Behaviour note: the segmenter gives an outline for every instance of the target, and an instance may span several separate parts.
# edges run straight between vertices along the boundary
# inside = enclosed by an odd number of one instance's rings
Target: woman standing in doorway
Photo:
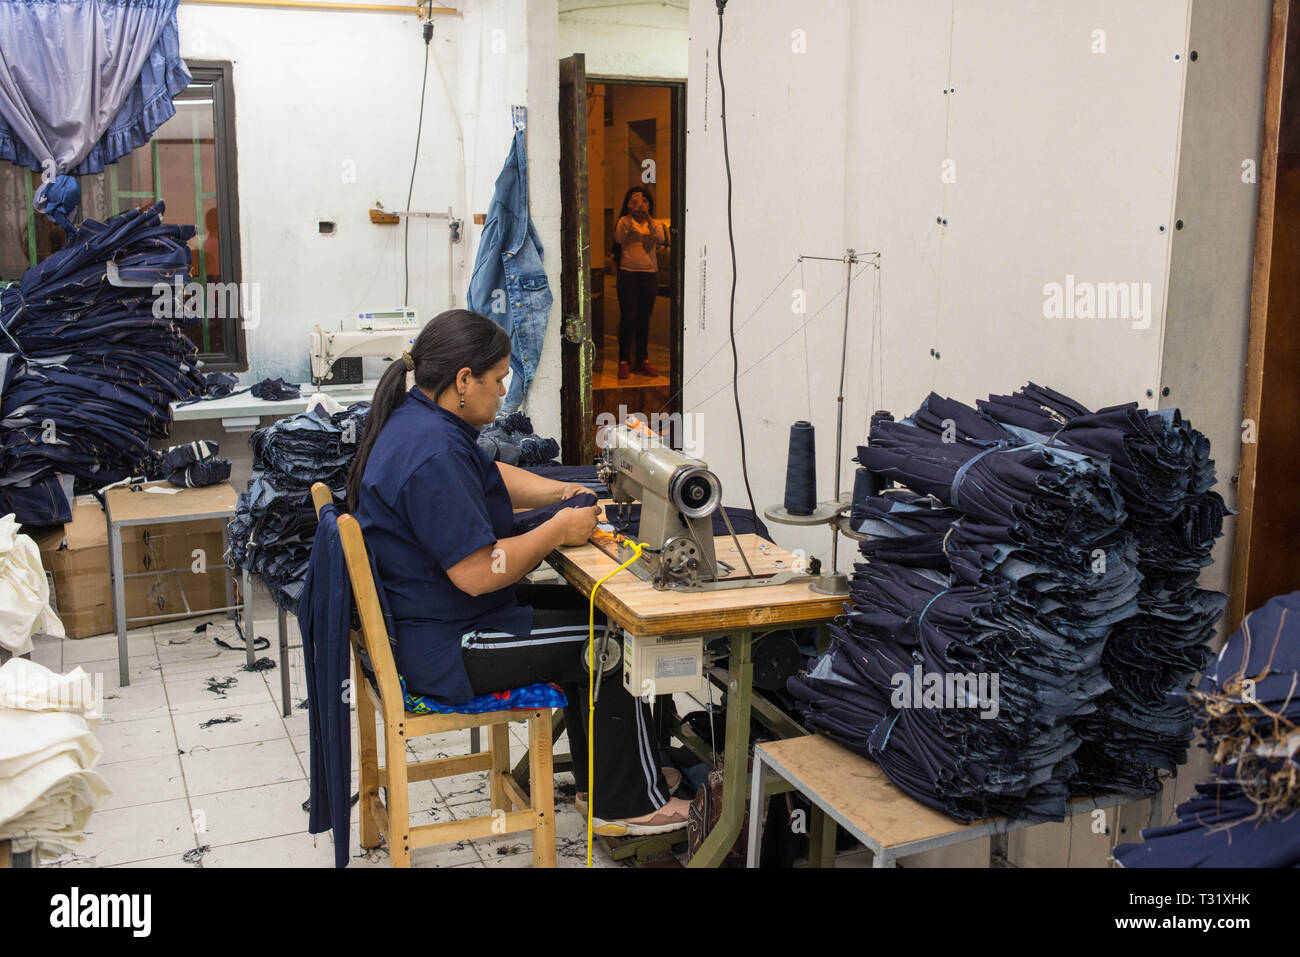
[[[626,192],[615,230],[615,257],[618,268],[616,285],[620,312],[618,379],[627,379],[633,371],[646,376],[659,376],[659,371],[648,362],[649,325],[657,294],[657,248],[667,242],[664,226],[653,218],[654,202],[649,190],[635,185]]]

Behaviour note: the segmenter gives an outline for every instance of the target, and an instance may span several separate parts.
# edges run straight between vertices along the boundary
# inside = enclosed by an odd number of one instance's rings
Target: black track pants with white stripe
[[[588,634],[588,603],[578,591],[559,585],[520,585],[517,591],[518,602],[534,607],[533,635],[526,639],[497,632],[480,632],[462,650],[463,660],[475,695],[497,692],[540,682],[554,682],[562,687],[570,703],[564,713],[577,790],[587,792],[587,674],[581,660]],[[621,684],[621,671],[603,677],[596,707],[595,724],[594,815],[608,820],[643,816],[666,804],[669,794],[660,769],[651,711],[647,703],[629,694]],[[606,617],[597,610],[596,630],[599,637]]]

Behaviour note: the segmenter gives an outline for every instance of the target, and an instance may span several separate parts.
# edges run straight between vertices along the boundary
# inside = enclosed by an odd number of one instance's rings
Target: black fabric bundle
[[[478,444],[489,456],[491,460],[521,467],[537,466],[552,463],[560,453],[559,444],[555,439],[541,437],[535,434],[530,419],[522,413],[516,412],[497,416],[493,424],[483,429],[477,440]]]
[[[203,487],[228,479],[231,472],[232,464],[229,459],[218,459],[219,445],[215,441],[201,440],[195,442],[171,447],[161,455],[155,477],[165,478],[170,484],[182,487]]]
[[[989,814],[1059,819],[1070,794],[1150,790],[1184,758],[1192,727],[1185,706],[1169,694],[1203,664],[1204,644],[1222,607],[1221,596],[1195,589],[1195,572],[1207,561],[1222,515],[1206,441],[1172,412],[1144,413],[1132,405],[1094,414],[1068,398],[1031,385],[1012,397],[995,397],[975,408],[931,394],[913,416],[898,422],[876,418],[858,458],[864,468],[903,486],[854,500],[851,523],[866,536],[851,585],[854,605],[834,629],[834,647],[805,675],[790,680],[788,690],[803,702],[806,723],[877,761],[896,784],[917,798],[964,821]],[[898,695],[902,689],[967,681],[997,675],[1000,699],[995,709],[929,702],[920,707]]]
[[[1240,629],[1231,635],[1190,696],[1202,742],[1216,763],[1212,780],[1196,784],[1197,795],[1177,807],[1178,824],[1143,831],[1144,843],[1119,845],[1113,855],[1125,867],[1300,867],[1300,591],[1275,597],[1245,617]]]
[[[196,348],[175,320],[156,315],[154,283],[169,286],[189,273],[192,226],[162,224],[163,202],[126,212],[104,223],[86,219],[71,235],[68,246],[27,271],[17,285],[0,291],[0,351],[9,351],[0,385],[0,510],[13,510],[24,524],[47,525],[69,520],[70,510],[60,475],[74,478],[74,492],[92,491],[130,476],[155,474],[159,457],[149,442],[171,434],[170,403],[203,391],[205,384],[196,367]],[[107,282],[107,262],[112,261],[123,279],[152,284],[120,288]]]
[[[313,483],[324,482],[338,500],[345,497],[348,472],[364,429],[370,403],[358,403],[325,418],[311,411],[289,416],[251,434],[249,442],[255,456],[247,490],[239,495],[236,514],[229,524],[231,551],[236,565],[259,575],[280,607],[295,613],[308,566],[317,523],[310,491]]]

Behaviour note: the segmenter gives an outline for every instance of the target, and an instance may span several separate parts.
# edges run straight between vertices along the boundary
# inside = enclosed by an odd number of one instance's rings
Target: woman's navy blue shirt
[[[397,669],[406,679],[408,690],[454,706],[473,696],[461,657],[461,635],[475,629],[493,629],[527,638],[532,629],[532,607],[518,605],[513,585],[475,597],[461,590],[447,577],[446,570],[477,550],[513,535],[513,507],[499,469],[477,445],[478,430],[459,416],[437,405],[415,387],[384,425],[371,450],[362,480],[356,516],[376,563],[394,617]]]

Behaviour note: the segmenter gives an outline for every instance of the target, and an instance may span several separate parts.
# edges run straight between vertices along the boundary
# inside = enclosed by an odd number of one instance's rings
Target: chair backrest
[[[384,618],[361,529],[356,519],[350,513],[338,516],[338,530],[360,623],[360,634],[355,629],[350,633],[354,649],[364,648],[375,676],[386,719],[399,717],[405,710],[403,696]],[[312,497],[318,519],[322,508],[335,500],[330,490],[323,482],[312,485]],[[358,655],[356,680],[365,681]]]

